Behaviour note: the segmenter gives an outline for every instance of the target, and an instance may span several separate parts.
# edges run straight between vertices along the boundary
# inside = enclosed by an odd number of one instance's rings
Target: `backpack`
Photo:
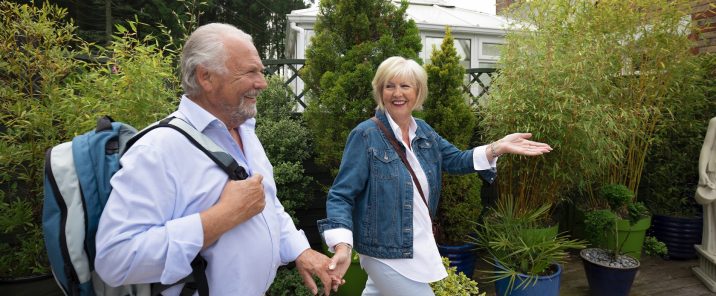
[[[120,168],[119,159],[137,140],[152,130],[162,127],[173,128],[186,136],[192,144],[205,153],[234,180],[247,179],[247,173],[234,159],[211,140],[182,119],[170,117],[149,126],[140,132],[128,124],[113,121],[109,116],[98,118],[96,129],[75,137],[72,141],[59,144],[47,150],[45,158],[44,175],[44,198],[42,224],[45,243],[48,254],[52,272],[57,283],[66,295],[155,295],[172,285],[144,284],[112,287],[103,282],[94,271],[95,247],[95,237],[100,217],[111,191],[110,179]],[[198,255],[192,264],[193,271],[191,275],[178,283],[186,282],[185,289],[198,289],[201,296],[208,295],[208,286],[204,272],[207,263]]]

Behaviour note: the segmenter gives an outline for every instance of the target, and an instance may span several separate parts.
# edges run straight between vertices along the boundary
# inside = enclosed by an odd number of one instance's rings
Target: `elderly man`
[[[328,273],[329,258],[311,249],[303,232],[297,229],[277,198],[271,165],[254,131],[257,97],[267,84],[262,73],[263,65],[249,35],[230,25],[213,23],[199,27],[187,40],[181,58],[182,86],[185,92],[176,111],[172,115],[183,119],[224,149],[247,170],[250,178],[240,181],[230,181],[225,172],[177,131],[168,128],[156,129],[140,139],[121,158],[122,169],[111,179],[113,190],[101,218],[97,236],[96,270],[102,279],[111,285],[154,282],[169,284],[179,281],[192,272],[191,262],[200,253],[207,262],[206,276],[211,295],[263,295],[271,285],[279,265],[294,261],[306,285],[315,295],[318,291],[312,275],[318,276],[323,283],[325,295],[342,280]],[[182,288],[178,285],[164,291],[164,295],[177,295]]]

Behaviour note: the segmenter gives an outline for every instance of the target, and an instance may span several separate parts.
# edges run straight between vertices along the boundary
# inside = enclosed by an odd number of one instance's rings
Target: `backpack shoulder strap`
[[[149,126],[138,133],[132,139],[127,142],[126,147],[124,151],[128,150],[137,140],[152,130],[162,127],[166,127],[174,129],[182,134],[196,147],[207,155],[211,159],[223,170],[228,174],[230,179],[235,180],[241,180],[246,179],[248,175],[245,169],[239,165],[234,158],[216,144],[208,137],[197,130],[187,122],[180,118],[172,116],[164,119],[156,123]]]
[[[126,151],[139,139],[154,129],[164,127],[171,128],[181,133],[196,147],[203,152],[218,165],[221,169],[225,171],[231,180],[242,180],[248,177],[246,170],[236,162],[236,160],[208,137],[200,132],[186,121],[175,116],[171,116],[153,124],[142,130],[129,140],[123,150]],[[194,290],[198,291],[200,296],[204,296],[209,294],[208,287],[208,283],[205,272],[206,266],[206,260],[200,255],[197,256],[192,263],[192,272],[191,276],[179,282],[185,284],[182,294],[192,294]],[[152,295],[155,295],[168,288],[178,283],[168,285],[162,285],[160,284],[152,285]]]

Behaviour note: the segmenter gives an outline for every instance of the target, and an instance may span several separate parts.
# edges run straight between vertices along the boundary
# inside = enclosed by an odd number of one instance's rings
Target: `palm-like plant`
[[[524,287],[535,284],[539,276],[553,274],[556,270],[556,264],[564,264],[568,255],[567,250],[584,248],[585,244],[582,240],[571,239],[566,235],[537,230],[539,223],[549,212],[551,205],[545,204],[539,208],[526,211],[521,210],[511,198],[504,198],[499,200],[497,204],[479,225],[475,231],[477,235],[474,240],[477,245],[486,250],[494,262],[488,262],[496,267],[494,271],[488,271],[491,275],[487,277],[492,281],[509,279],[508,290]],[[518,277],[526,278],[515,285]]]

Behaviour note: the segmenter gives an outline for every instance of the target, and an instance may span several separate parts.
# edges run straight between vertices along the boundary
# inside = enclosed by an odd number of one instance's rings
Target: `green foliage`
[[[585,247],[585,243],[581,240],[569,239],[568,235],[540,233],[534,230],[539,226],[539,222],[549,213],[550,204],[545,204],[536,209],[525,211],[519,208],[513,200],[507,198],[498,200],[496,206],[476,228],[477,237],[473,241],[490,254],[486,260],[497,267],[496,270],[486,271],[492,275],[488,277],[493,281],[509,278],[510,284],[509,290],[513,289],[515,281],[520,274],[528,276],[517,288],[536,283],[537,276],[546,275],[552,272],[550,268],[554,263],[564,264],[568,255],[567,250],[572,249],[580,249]]]
[[[72,95],[64,99],[58,108],[63,115],[60,119],[72,134],[81,134],[93,128],[99,115],[110,115],[116,120],[125,122],[140,129],[166,116],[175,109],[181,92],[180,85],[173,65],[176,55],[171,51],[159,46],[154,38],[149,37],[138,39],[136,23],[131,22],[129,27],[118,26],[114,41],[106,47],[94,46],[86,46],[82,48],[82,55],[92,57],[92,61],[82,63],[82,70],[69,77],[66,87],[72,91]]]
[[[443,174],[441,198],[438,213],[438,219],[440,230],[438,238],[437,236],[438,243],[449,245],[459,245],[465,243],[473,233],[472,227],[478,219],[482,209],[482,206],[480,197],[481,181],[478,176],[474,174],[463,176],[452,176]]]
[[[615,224],[618,218],[618,217],[613,211],[606,209],[601,209],[585,213],[585,232],[589,241],[593,243],[601,240],[604,235],[615,231],[616,226]]]
[[[72,23],[64,21],[66,10],[47,3],[40,7],[0,2],[0,12],[4,16],[0,22],[0,74],[0,98],[0,167],[0,225],[3,239],[0,245],[0,276],[16,276],[48,272],[48,264],[40,227],[43,192],[43,163],[45,150],[93,128],[98,116],[107,114],[138,127],[142,127],[166,115],[174,108],[173,104],[179,91],[172,64],[173,55],[156,46],[152,39],[136,40],[135,30],[119,28],[122,35],[106,48],[88,45],[76,37]],[[83,56],[90,61],[80,61],[74,56]]]
[[[59,22],[66,14],[66,10],[50,5],[39,7],[0,2],[0,52],[0,121],[0,218],[0,225],[3,238],[0,242],[0,277],[27,275],[47,272],[49,266],[44,249],[41,232],[42,191],[44,150],[68,137],[64,126],[56,125],[56,118],[60,116],[57,108],[59,100],[52,95],[66,96],[69,91],[61,89],[66,76],[78,69],[78,63],[68,58],[74,54],[70,44],[75,41],[72,22]]]
[[[450,267],[448,258],[443,257],[442,260],[448,274],[446,278],[436,282],[430,283],[431,288],[436,296],[453,296],[457,295],[464,296],[485,296],[485,293],[480,293],[478,286],[478,283],[469,278],[462,272],[458,273],[456,267]]]
[[[469,105],[465,94],[462,89],[462,84],[466,70],[459,63],[460,59],[455,48],[451,31],[447,27],[445,36],[439,50],[433,49],[431,57],[431,64],[424,66],[429,77],[428,87],[429,93],[424,105],[424,119],[442,136],[461,149],[467,148],[476,125],[476,118]]]
[[[320,11],[315,28],[315,35],[306,51],[306,63],[300,72],[309,92],[307,96],[308,106],[304,115],[315,140],[317,154],[316,163],[328,169],[335,175],[340,164],[343,149],[350,130],[362,121],[372,116],[376,105],[372,95],[371,82],[378,65],[387,58],[396,55],[417,60],[421,45],[419,34],[414,21],[405,19],[407,1],[397,7],[389,1],[377,0],[326,0],[320,2]]]
[[[305,8],[306,4],[301,0],[250,1],[246,0],[194,0],[160,1],[155,0],[125,1],[90,0],[81,1],[71,0],[53,0],[58,5],[68,9],[70,17],[75,20],[78,27],[78,34],[83,40],[100,44],[110,43],[115,26],[119,25],[128,26],[128,20],[137,20],[148,25],[142,27],[140,39],[150,35],[159,38],[162,45],[171,45],[175,48],[180,48],[187,35],[199,25],[214,22],[230,23],[236,26],[253,36],[254,43],[262,58],[282,58],[285,50],[286,14],[293,10]],[[112,3],[109,9],[105,6],[108,2]]]
[[[202,24],[208,22],[220,22],[233,24],[253,37],[254,43],[259,53],[262,58],[275,58],[283,56],[285,35],[287,31],[287,25],[286,16],[292,10],[305,8],[306,4],[301,0],[283,0],[261,1],[239,0],[212,0],[208,2],[206,13],[201,21]]]
[[[614,246],[609,246],[615,257],[621,254],[623,246],[631,232],[620,243],[617,235],[619,231],[617,225],[618,221],[623,220],[628,220],[630,225],[634,225],[638,221],[651,215],[647,207],[641,202],[637,202],[633,200],[634,193],[624,185],[620,184],[605,184],[598,188],[599,196],[600,200],[605,201],[608,206],[605,208],[595,208],[585,213],[585,232],[589,241],[594,245],[598,245],[598,242],[606,242],[608,236],[612,235],[618,239],[614,240]],[[644,241],[644,248],[648,242],[650,248],[649,252],[661,252],[659,243]]]
[[[682,85],[681,95],[684,99],[680,103],[670,107],[669,112],[661,123],[647,156],[638,199],[644,200],[653,213],[665,215],[695,217],[701,207],[695,202],[694,197],[698,175],[698,157],[710,118],[716,115],[716,61],[716,54],[701,54],[699,58],[699,67],[691,74],[695,76],[693,83]]]
[[[296,268],[281,267],[278,270],[275,278],[266,295],[269,296],[312,296],[313,294],[307,289],[303,283],[303,281]],[[316,282],[320,286],[320,280]]]
[[[646,254],[650,256],[664,256],[668,254],[668,249],[665,243],[658,241],[655,237],[651,236],[646,236],[643,247]]]
[[[634,197],[634,193],[630,190],[625,185],[619,184],[606,184],[608,185],[601,186],[599,190],[599,194],[602,199],[606,201],[611,209],[619,209],[624,207],[632,201]]]
[[[440,49],[433,50],[431,58],[432,63],[425,66],[428,77],[428,89],[429,93],[424,105],[423,117],[439,134],[460,149],[467,149],[476,124],[476,118],[469,105],[462,90],[462,82],[466,71],[459,63],[459,57],[453,43],[453,38],[448,27]],[[468,239],[473,223],[477,220],[482,209],[480,194],[481,181],[477,175],[458,176],[443,174],[442,179],[442,189],[437,220],[441,228],[440,234],[437,238],[439,243],[455,245],[465,243]]]
[[[267,155],[274,168],[274,178],[277,188],[277,195],[287,213],[291,215],[296,223],[295,211],[306,207],[313,199],[310,185],[314,183],[313,178],[305,173],[303,162],[310,157],[310,136],[309,132],[300,119],[295,119],[292,113],[294,104],[291,93],[279,76],[268,77],[268,88],[262,92],[257,101],[257,125],[256,132],[263,145]]]
[[[621,183],[636,191],[647,151],[656,127],[669,108],[687,100],[677,92],[691,82],[694,56],[688,52],[691,45],[678,9],[687,1],[656,1],[646,0],[624,1],[612,0],[595,2],[587,0],[536,0],[518,3],[510,16],[515,25],[507,35],[499,64],[501,70],[491,85],[491,97],[480,109],[484,119],[481,123],[487,138],[496,139],[511,131],[532,132],[535,140],[549,143],[555,150],[542,157],[507,156],[500,160],[501,172],[498,181],[500,195],[515,195],[527,208],[562,201],[565,192],[586,187],[592,182]]]

